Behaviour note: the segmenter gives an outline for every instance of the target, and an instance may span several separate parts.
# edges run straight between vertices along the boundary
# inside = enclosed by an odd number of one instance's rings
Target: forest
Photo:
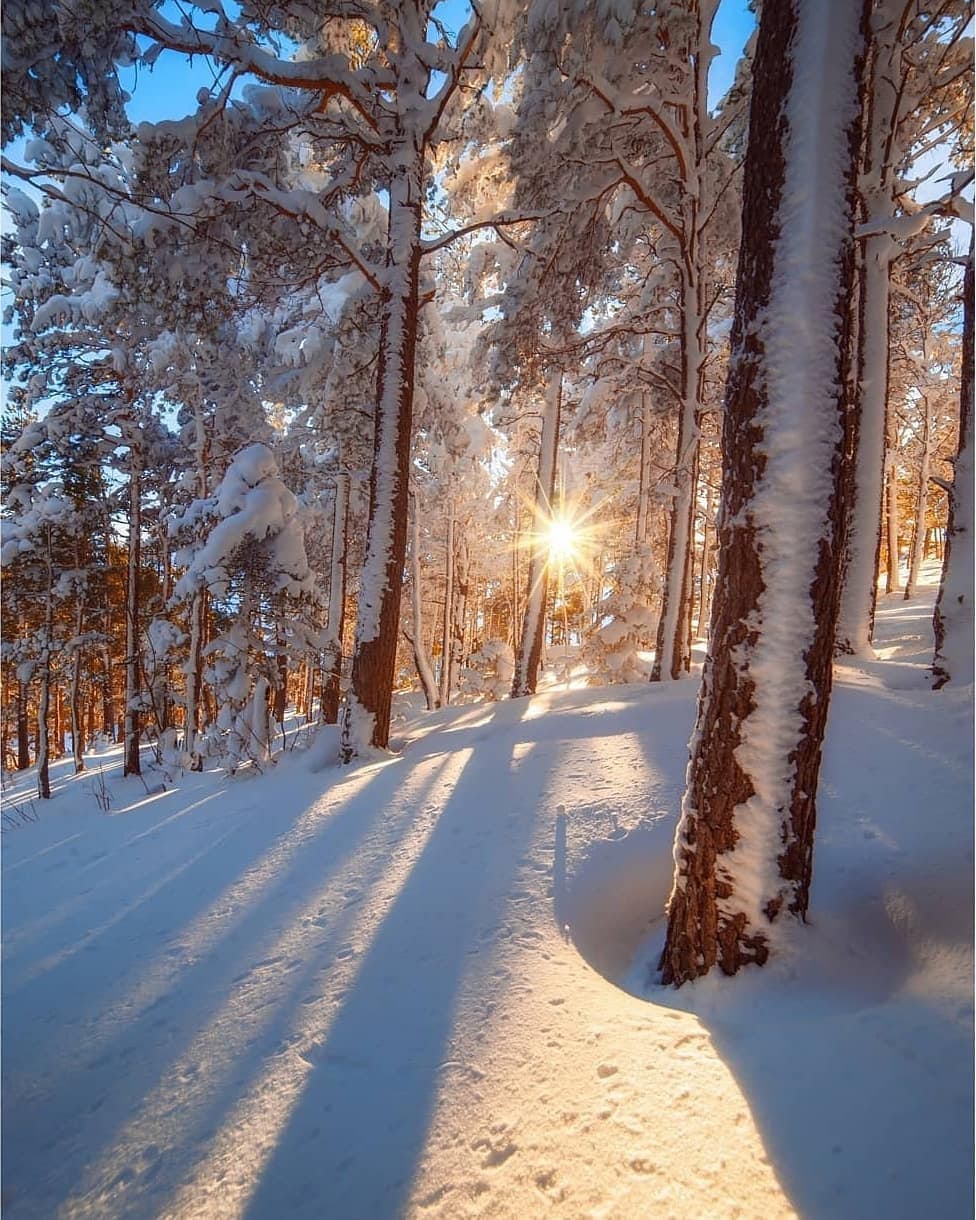
[[[156,800],[180,801],[175,818],[220,795],[201,831],[211,849],[249,802],[305,801],[254,853],[227,856],[212,898],[316,868],[296,862],[320,806],[419,812],[438,790],[437,754],[486,819],[491,787],[536,817],[559,789],[547,877],[545,933],[572,942],[598,974],[690,1021],[728,976],[788,970],[811,919],[820,803],[838,809],[857,786],[862,725],[904,715],[898,762],[865,761],[908,827],[906,792],[938,804],[944,842],[971,868],[973,621],[973,5],[966,0],[320,0],[8,0],[3,12],[2,750],[5,848],[11,872],[68,842],[67,810],[89,806],[91,843]],[[928,1207],[899,1180],[881,1203],[862,1192],[878,1150],[851,1165],[846,1203],[820,1196],[804,1170],[710,1194],[649,1195],[650,1185],[560,1194],[546,1168],[483,1201],[427,1170],[439,1095],[425,1076],[417,1121],[393,1101],[385,1187],[339,1165],[302,1195],[314,1116],[276,1154],[265,1149],[223,1200],[229,1143],[204,1193],[191,1193],[189,1147],[123,1181],[110,1157],[71,1205],[89,1149],[71,1152],[71,1181],[21,1173],[22,1215],[318,1215],[333,1188],[339,1215],[706,1215],[917,1216]],[[54,1002],[46,989],[79,947],[65,925],[27,955],[14,1041]],[[377,983],[331,1017],[338,1043],[315,1034],[292,1103],[302,1113],[308,1072],[359,1061],[350,1011],[378,1030]],[[188,854],[172,873],[138,872],[81,934],[105,936],[198,858]],[[4,904],[15,964],[19,931],[54,920],[32,862]],[[481,842],[488,887],[530,843],[512,828]],[[404,1040],[449,1060],[441,1010],[405,1017]],[[466,949],[463,928],[427,980],[447,1011]],[[371,852],[433,870],[429,846],[371,831]],[[966,1215],[968,1149],[960,1151],[936,1215]],[[53,1063],[54,1044],[13,1063],[25,1098]],[[607,920],[637,920],[654,934],[616,959]],[[504,1123],[473,1146],[491,1169],[515,1155]],[[572,808],[596,809],[602,783],[613,829],[584,831]],[[446,842],[431,892],[460,903]],[[147,1083],[117,1113],[152,1129]],[[603,875],[595,865],[618,831],[632,858]],[[392,1103],[373,1072],[355,1095],[374,1113]],[[564,731],[575,742],[542,778],[543,745]],[[353,886],[379,912],[391,872]],[[14,1166],[35,1164],[19,1129],[5,1149]],[[341,1130],[331,1138],[374,1137],[358,1111]],[[107,1030],[109,982],[86,1020]],[[235,1116],[248,1149],[260,1146],[249,1111]],[[836,762],[837,723],[846,725],[851,759]],[[259,1061],[279,1045],[266,1028],[254,1044]],[[824,859],[842,859],[828,817]],[[178,1116],[194,1085],[165,1103]],[[76,1103],[56,1094],[65,1125]]]

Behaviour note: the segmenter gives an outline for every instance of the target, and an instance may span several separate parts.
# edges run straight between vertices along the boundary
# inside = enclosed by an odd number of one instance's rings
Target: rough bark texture
[[[778,265],[789,130],[785,108],[794,87],[794,51],[800,21],[829,21],[840,0],[786,0],[764,6],[758,40],[744,188],[743,227],[723,437],[724,468],[719,563],[710,639],[682,817],[675,846],[676,869],[662,967],[664,982],[680,985],[717,965],[730,974],[747,962],[763,963],[769,955],[768,926],[787,909],[802,918],[807,908],[811,872],[817,778],[830,692],[832,642],[837,616],[839,555],[846,473],[843,457],[848,443],[849,405],[847,400],[852,246],[849,236],[836,250],[818,248],[809,231],[795,235],[808,257],[836,261],[840,282],[833,309],[839,318],[830,349],[833,369],[830,417],[816,426],[818,435],[833,437],[832,492],[825,526],[818,536],[803,534],[807,565],[815,575],[808,590],[795,590],[797,601],[810,597],[812,633],[803,654],[807,692],[783,693],[783,713],[800,717],[799,737],[787,758],[777,758],[781,852],[777,861],[780,881],[772,894],[759,896],[760,922],[751,922],[736,886],[736,847],[756,811],[747,805],[758,791],[738,752],[757,709],[757,681],[748,661],[760,666],[767,625],[763,621],[767,540],[786,550],[794,540],[791,526],[768,520],[761,539],[749,508],[768,485],[769,443],[761,422],[769,402],[771,369],[776,361],[795,359],[795,353],[768,349],[760,321],[768,310]],[[841,184],[852,216],[858,123],[830,131],[849,149],[849,173]],[[795,445],[805,445],[813,435],[799,418]],[[814,329],[826,319],[810,318]]]
[[[954,467],[954,483],[949,495],[949,515],[945,538],[942,575],[934,613],[935,650],[933,664],[934,689],[941,689],[948,681],[964,682],[973,681],[972,640],[974,595],[973,582],[973,515],[974,481],[973,424],[974,344],[974,253],[972,238],[963,283],[963,340],[960,403],[959,441]]]

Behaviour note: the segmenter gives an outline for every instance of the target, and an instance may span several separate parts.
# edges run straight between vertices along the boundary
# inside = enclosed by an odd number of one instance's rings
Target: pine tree
[[[727,973],[768,958],[789,915],[804,918],[809,900],[818,769],[831,689],[831,655],[836,617],[844,500],[856,158],[868,3],[855,7],[846,0],[791,0],[762,9],[744,184],[743,229],[723,439],[724,460],[719,572],[688,780],[675,842],[675,873],[662,966],[664,981],[679,985],[719,965]]]

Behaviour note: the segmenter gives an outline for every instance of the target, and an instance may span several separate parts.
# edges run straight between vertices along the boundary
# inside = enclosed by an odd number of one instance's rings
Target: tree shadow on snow
[[[214,1047],[233,1065],[232,1049],[241,1041],[237,1015],[263,1003],[263,995],[249,1001],[246,993],[269,975],[271,999],[256,1028],[257,1050],[273,1048],[285,1018],[278,995],[289,1001],[308,973],[335,960],[334,937],[316,922],[316,906],[335,876],[384,817],[402,782],[402,770],[394,763],[369,776],[346,800],[340,780],[325,795],[332,799],[321,812],[260,809],[208,846],[94,939],[92,953],[70,954],[27,984],[5,1016],[4,1185],[21,1207],[49,1215],[78,1190],[97,1201],[105,1190],[120,1215],[159,1215],[154,1193],[167,1187],[167,1163],[178,1170],[195,1139],[205,1137],[230,1103],[240,1079],[224,1080],[210,1070]],[[175,948],[168,950],[158,925],[179,914]],[[290,933],[297,952],[293,959],[275,950]],[[180,1107],[177,1125],[164,1121],[175,1100]],[[132,944],[144,936],[152,950],[134,954]],[[132,1149],[142,1131],[148,1151]],[[342,919],[333,920],[332,932],[341,934]],[[289,842],[307,817],[296,844]],[[288,986],[278,979],[292,971]]]
[[[456,1009],[469,972],[477,969],[479,953],[489,954],[520,857],[535,826],[530,811],[534,795],[521,789],[515,758],[507,770],[493,773],[491,800],[500,817],[497,828],[486,818],[471,819],[468,806],[485,804],[484,774],[461,773],[425,845],[364,956],[358,974],[315,1057],[314,1067],[281,1135],[245,1215],[251,1218],[340,1216],[382,1218],[402,1214],[424,1145],[439,1093],[451,1068],[451,1041]]]

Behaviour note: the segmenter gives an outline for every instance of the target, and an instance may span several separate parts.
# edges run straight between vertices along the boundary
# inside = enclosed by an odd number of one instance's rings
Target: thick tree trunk
[[[319,714],[323,723],[332,724],[338,723],[341,688],[341,678],[345,616],[349,495],[350,489],[350,476],[344,472],[336,475],[336,486],[330,566],[330,590],[326,633],[328,641]]]
[[[933,664],[934,689],[939,689],[950,681],[959,684],[972,683],[974,675],[973,654],[974,558],[973,507],[976,488],[974,477],[973,419],[974,347],[974,252],[972,236],[963,285],[963,339],[958,450],[954,463],[954,480],[949,496],[949,517],[945,539],[942,575],[934,615],[935,650]]]
[[[406,550],[410,449],[420,302],[419,284],[425,175],[425,140],[413,129],[400,132],[392,155],[401,167],[390,184],[387,274],[383,288],[373,455],[365,564],[360,589],[350,691],[343,718],[341,756],[347,762],[369,747],[388,747],[398,637],[402,579]],[[417,63],[404,70],[416,71],[418,79],[426,79],[426,69]]]
[[[724,430],[720,568],[687,786],[675,846],[676,867],[662,966],[664,981],[679,985],[719,965],[726,973],[767,958],[785,914],[805,916],[810,885],[818,769],[829,701],[847,470],[849,311],[862,52],[869,8],[841,0],[783,0],[763,7],[758,41],[744,187],[743,228]]]
[[[555,481],[561,406],[561,372],[552,371],[552,379],[546,389],[534,503],[534,526],[522,625],[515,661],[515,669],[511,694],[512,698],[534,694],[542,655],[548,588],[549,553],[547,540],[543,535],[545,526],[551,518]]]
[[[129,531],[126,592],[126,649],[125,668],[126,678],[123,739],[124,743],[124,763],[123,772],[124,776],[141,774],[140,750],[141,718],[139,705],[141,697],[140,616],[139,582],[141,558],[141,472],[138,452],[133,446],[129,490]]]
[[[419,514],[418,498],[411,494],[412,506],[411,584],[413,630],[412,647],[416,666],[424,693],[428,712],[440,708],[440,699],[432,668],[424,645],[423,634]]]
[[[857,338],[858,353],[853,504],[848,514],[848,535],[845,541],[844,576],[836,646],[837,652],[871,657],[881,543],[886,442],[888,438],[889,334],[890,266],[899,249],[887,232],[876,232],[863,238],[860,256],[860,305]],[[895,211],[894,197],[898,194],[901,156],[899,125],[907,94],[904,85],[902,6],[880,5],[874,15],[867,70],[866,113],[859,184],[865,221],[876,225],[887,220]],[[891,572],[897,581],[897,543]]]

